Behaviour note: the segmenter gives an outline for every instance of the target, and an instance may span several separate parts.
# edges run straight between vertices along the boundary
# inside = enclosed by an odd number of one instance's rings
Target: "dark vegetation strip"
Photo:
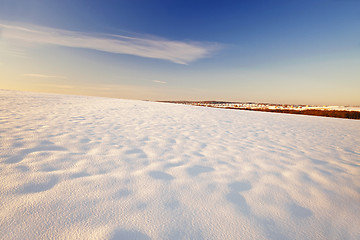
[[[342,118],[355,119],[360,119],[360,112],[358,111],[335,110],[316,110],[312,109],[302,110],[279,109],[260,109],[242,108],[238,108],[226,107],[226,109],[246,110],[255,111],[271,112],[280,113],[296,114],[307,115],[319,116],[326,117]]]
[[[355,119],[359,120],[360,118],[360,111],[335,110],[325,110],[309,109],[303,110],[281,109],[274,109],[260,108],[256,109],[252,108],[247,108],[225,107],[218,107],[214,106],[194,105],[197,106],[202,106],[207,107],[220,108],[240,110],[259,111],[266,112],[285,113],[290,114],[294,114],[307,115],[327,117],[340,118]],[[211,104],[222,104],[231,103],[231,102],[209,101],[194,102],[188,101],[159,101],[161,102],[174,103],[178,104],[195,105],[192,103]]]

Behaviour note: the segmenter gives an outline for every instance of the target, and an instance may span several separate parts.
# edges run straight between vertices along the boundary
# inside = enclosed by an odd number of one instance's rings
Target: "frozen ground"
[[[0,239],[356,239],[360,238],[360,121],[354,120],[220,109],[160,103],[89,97],[30,93],[0,90]]]

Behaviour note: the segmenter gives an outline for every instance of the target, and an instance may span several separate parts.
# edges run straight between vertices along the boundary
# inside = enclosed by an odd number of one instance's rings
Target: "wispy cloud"
[[[28,74],[23,74],[20,76],[28,77],[43,78],[53,78],[66,79],[66,77],[64,76],[49,75],[43,74],[30,73]]]
[[[50,87],[51,89],[55,88],[64,89],[73,89],[76,87],[71,85],[67,85],[51,84],[36,84],[37,86],[44,87]]]
[[[4,56],[9,56],[21,58],[27,58],[26,54],[25,53],[24,49],[22,49],[18,47],[10,46],[5,46],[7,47],[0,48],[0,54]]]
[[[165,84],[168,82],[156,80],[152,80],[152,82],[156,83]]]
[[[70,47],[91,49],[96,50],[113,53],[133,55],[148,58],[162,59],[174,62],[180,64],[187,64],[193,61],[210,56],[213,52],[219,48],[219,44],[214,44],[194,42],[175,41],[157,38],[133,37],[120,35],[100,34],[77,32],[45,27],[34,25],[8,24],[0,24],[0,28],[2,28],[2,37],[6,39],[14,39],[39,44],[46,44]]]

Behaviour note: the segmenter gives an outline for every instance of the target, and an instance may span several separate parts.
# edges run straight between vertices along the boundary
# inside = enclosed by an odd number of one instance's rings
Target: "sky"
[[[146,100],[211,100],[321,105],[360,105],[360,0],[291,0],[217,1],[125,0],[121,1],[63,0],[0,0],[0,89],[10,89],[41,92],[72,94]]]

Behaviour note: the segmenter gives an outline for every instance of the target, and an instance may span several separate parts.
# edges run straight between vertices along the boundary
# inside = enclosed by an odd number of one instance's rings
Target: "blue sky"
[[[0,88],[138,99],[163,100],[216,100],[339,105],[360,105],[360,1],[355,0],[269,1],[85,1],[18,0],[0,0],[0,26],[1,30],[0,49]]]

